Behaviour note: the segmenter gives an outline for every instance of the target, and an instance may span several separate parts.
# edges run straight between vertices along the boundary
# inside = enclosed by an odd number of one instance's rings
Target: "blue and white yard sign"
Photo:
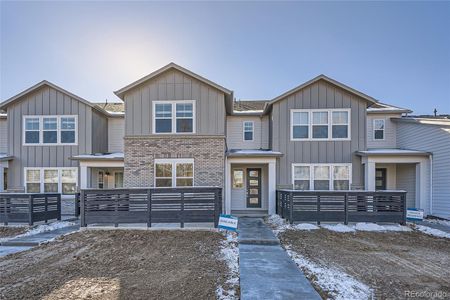
[[[221,214],[219,218],[218,227],[224,229],[228,230],[235,231],[237,230],[238,222],[238,218],[231,215],[229,215]]]
[[[407,215],[406,213],[407,220],[412,221],[422,221],[423,219],[424,212],[423,209],[411,208],[407,208]]]

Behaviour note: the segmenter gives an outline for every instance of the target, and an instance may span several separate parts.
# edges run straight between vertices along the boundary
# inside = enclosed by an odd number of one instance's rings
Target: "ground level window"
[[[61,174],[62,194],[75,194],[76,192],[77,173],[75,169],[73,169],[63,170],[65,169],[61,170]]]
[[[165,160],[155,160],[155,187],[182,187],[193,186],[194,174],[194,164],[193,159],[169,159]]]
[[[123,172],[115,172],[114,175],[114,187],[117,188],[123,188]]]
[[[237,170],[233,170],[233,181],[232,185],[234,189],[244,188],[244,171],[241,169],[235,169]]]
[[[56,170],[51,169],[49,170],[44,170],[44,192],[47,193],[57,193],[58,191],[58,186],[59,178],[58,172],[57,168]]]
[[[25,186],[26,192],[31,193],[51,193],[74,194],[76,193],[77,185],[77,168],[25,168]]]
[[[351,185],[351,164],[292,164],[292,182],[294,189],[301,190],[349,190]]]
[[[31,193],[40,193],[40,171],[38,168],[37,170],[33,169],[34,170],[27,170],[26,173],[26,192]]]

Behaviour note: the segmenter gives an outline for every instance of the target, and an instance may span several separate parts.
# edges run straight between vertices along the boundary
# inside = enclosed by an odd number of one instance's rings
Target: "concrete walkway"
[[[426,226],[432,228],[440,230],[450,234],[450,226],[443,224],[438,223],[430,222],[426,220],[422,221],[414,221],[415,224],[420,225]]]
[[[259,218],[239,218],[238,236],[240,256],[240,281],[241,299],[245,300],[250,299],[306,299],[310,300],[321,299],[310,283],[280,245],[279,241],[268,226],[264,224],[263,220]]]

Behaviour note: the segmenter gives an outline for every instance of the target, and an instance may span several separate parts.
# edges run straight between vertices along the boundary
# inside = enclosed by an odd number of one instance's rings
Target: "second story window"
[[[195,118],[194,101],[154,101],[153,128],[153,133],[159,134],[170,133],[195,133]]]
[[[383,119],[375,119],[373,122],[374,136],[373,134],[374,140],[384,140],[385,122],[385,120]]]
[[[327,139],[328,137],[328,112],[324,111],[326,112],[313,112],[312,133],[313,140],[314,139]]]
[[[349,123],[348,112],[346,111],[333,111],[332,114],[332,138],[335,139],[339,139],[348,138],[349,127]]]
[[[244,121],[243,124],[243,129],[244,141],[251,141],[253,140],[253,136],[254,124],[252,121]]]
[[[24,128],[23,139],[24,145],[76,145],[77,141],[77,116],[24,116]]]

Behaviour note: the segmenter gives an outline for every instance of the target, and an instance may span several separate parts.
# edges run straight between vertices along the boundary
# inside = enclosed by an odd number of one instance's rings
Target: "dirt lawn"
[[[51,243],[37,247],[28,251],[0,258],[0,299],[215,299],[215,291],[218,285],[224,283],[228,270],[226,264],[219,259],[220,243],[224,238],[220,233],[208,231],[138,231],[117,230],[113,231],[86,231],[73,234]]]
[[[280,235],[282,243],[291,245],[292,249],[309,259],[323,266],[333,266],[356,278],[375,290],[376,299],[407,299],[407,291],[420,292],[426,291],[446,293],[450,296],[450,239],[438,238],[417,232],[395,232],[389,233],[371,232],[339,233],[323,229],[307,231],[298,231],[288,230]]]
[[[0,238],[3,238],[12,237],[26,232],[29,229],[26,227],[6,227],[0,226]]]

